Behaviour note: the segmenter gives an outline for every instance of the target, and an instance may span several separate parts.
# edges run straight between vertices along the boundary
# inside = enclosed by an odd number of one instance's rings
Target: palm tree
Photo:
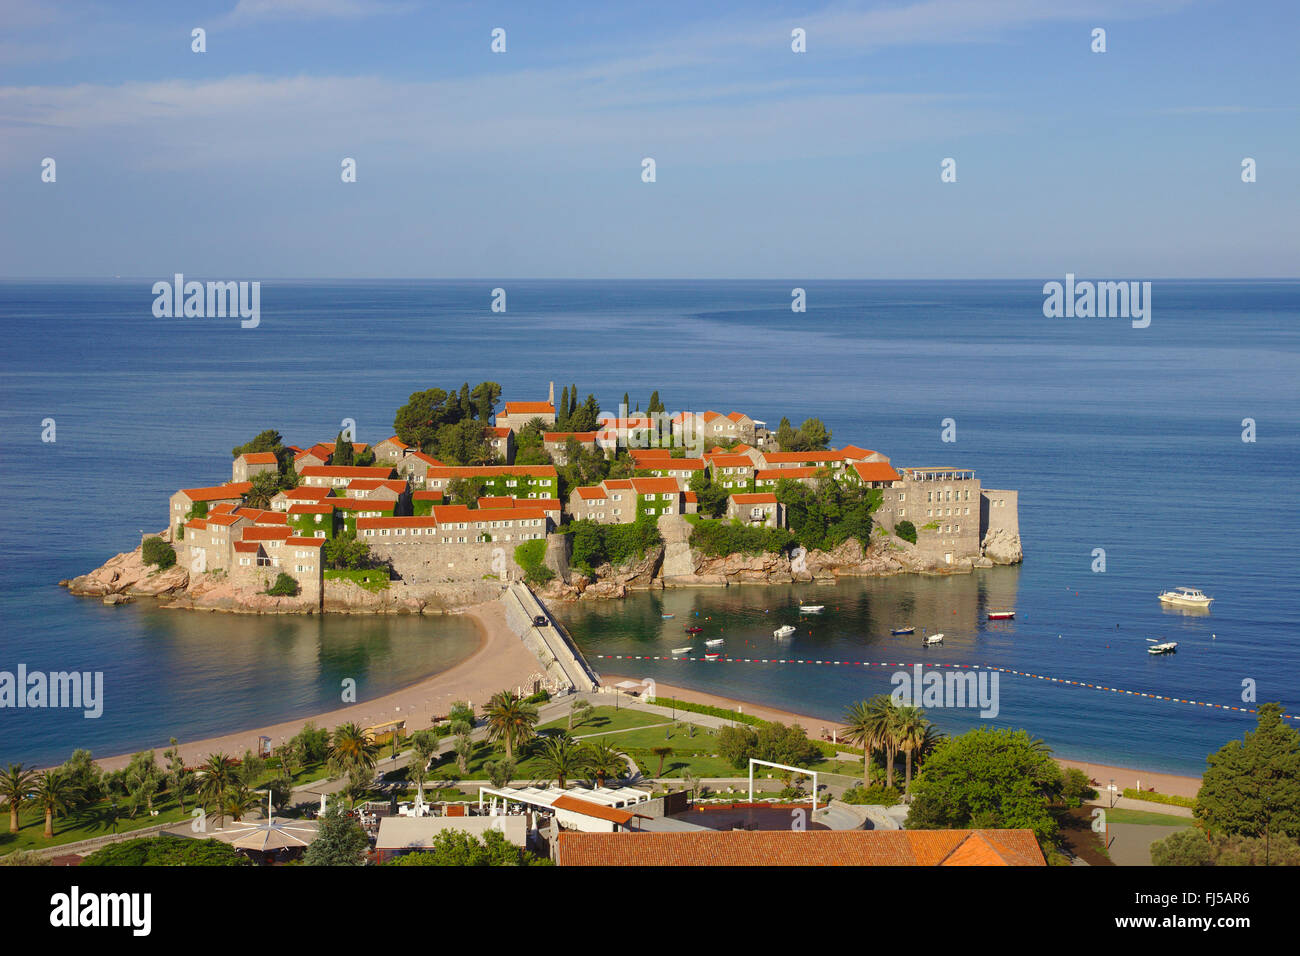
[[[56,813],[65,813],[70,810],[77,797],[77,789],[66,772],[60,769],[44,771],[37,780],[32,801],[43,810],[45,818],[44,837],[48,839],[54,837],[53,822]]]
[[[427,778],[429,757],[421,753],[418,747],[412,752],[407,765],[407,779],[415,783],[418,790],[421,804],[424,798],[424,783]]]
[[[223,814],[227,814],[236,822],[240,821],[246,812],[257,807],[261,804],[261,799],[242,782],[237,781],[226,790],[219,804]]]
[[[898,707],[888,695],[881,694],[873,697],[868,701],[870,716],[870,726],[875,747],[884,751],[886,759],[886,786],[892,789],[894,763],[898,750],[897,716]]]
[[[8,804],[10,815],[9,833],[16,833],[19,829],[19,811],[24,804],[28,802],[29,795],[37,779],[37,771],[32,769],[24,770],[21,764],[10,763],[7,770],[0,772],[0,795]]]
[[[659,762],[656,777],[662,777],[664,760],[674,752],[672,747],[662,745],[651,748],[651,753],[659,758]]]
[[[898,707],[896,726],[899,748],[905,757],[905,792],[909,789],[912,778],[914,756],[926,742],[926,733],[930,723],[922,710],[913,706]]]
[[[626,756],[610,743],[602,742],[588,748],[588,764],[587,769],[595,776],[598,787],[603,787],[607,778],[616,778],[629,771]]]
[[[858,701],[846,710],[840,735],[849,743],[862,746],[864,750],[864,759],[863,782],[864,787],[870,787],[870,777],[871,759],[875,744],[874,718],[871,705],[868,701]]]
[[[563,790],[567,781],[574,776],[584,771],[588,765],[589,755],[587,748],[566,734],[546,737],[538,754],[542,767],[550,777],[556,778],[558,787]]]
[[[349,722],[335,729],[330,748],[330,763],[333,769],[346,773],[372,771],[376,764],[378,748],[356,723]]]
[[[507,759],[514,759],[514,747],[534,736],[534,727],[539,719],[537,709],[509,691],[501,691],[492,697],[484,710],[487,718],[489,739],[503,741]]]
[[[222,753],[215,753],[209,755],[197,772],[199,779],[199,793],[206,803],[214,805],[218,812],[218,824],[224,823],[224,812],[223,803],[226,793],[233,785],[235,781],[234,759]]]

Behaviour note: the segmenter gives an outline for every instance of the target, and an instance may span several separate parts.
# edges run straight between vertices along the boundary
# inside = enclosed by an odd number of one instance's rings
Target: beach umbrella
[[[263,852],[286,849],[306,847],[319,836],[316,822],[273,817],[265,820],[241,823],[212,832],[212,836],[239,849]]]

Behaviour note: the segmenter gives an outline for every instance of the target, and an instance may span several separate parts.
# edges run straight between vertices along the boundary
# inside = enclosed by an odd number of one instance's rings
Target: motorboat
[[[689,652],[693,650],[693,646],[688,646],[686,647],[676,648],[672,649],[672,654],[684,654]]]
[[[1162,592],[1158,597],[1162,603],[1176,606],[1203,609],[1207,609],[1214,598],[1208,596],[1198,589],[1187,587],[1179,587]]]
[[[987,612],[987,620],[1003,620],[1014,619],[1015,615],[1015,610],[991,610]]]
[[[669,613],[661,614],[662,619],[671,619],[675,617],[675,614]]]
[[[1148,642],[1151,642],[1151,646],[1147,649],[1149,654],[1156,655],[1171,653],[1175,652],[1177,647],[1177,642],[1168,642],[1158,643],[1153,639],[1147,638]]]
[[[796,628],[791,625],[785,625],[773,631],[773,636],[777,638],[784,638],[789,637],[796,633]]]
[[[801,613],[820,613],[825,609],[825,605],[814,605],[802,604],[798,607]]]
[[[720,654],[716,652],[711,653],[707,653],[703,655],[705,660],[716,660],[720,658]]]
[[[937,634],[926,636],[923,642],[926,646],[942,644],[944,637],[944,633],[937,633]]]
[[[891,630],[891,635],[897,636],[900,635],[908,635],[913,634],[916,628],[911,625],[903,625],[903,626],[895,628]]]
[[[704,642],[706,646],[717,646],[723,644],[725,639],[719,638],[715,639],[707,640]]]
[[[689,626],[684,629],[686,633],[695,634],[701,633],[703,630],[703,628],[699,626]]]

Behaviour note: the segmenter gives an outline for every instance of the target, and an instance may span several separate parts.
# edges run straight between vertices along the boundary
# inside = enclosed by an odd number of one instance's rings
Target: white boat
[[[710,647],[720,645],[724,643],[724,639],[720,638],[704,641],[705,645]]]
[[[720,654],[716,652],[712,653],[706,653],[704,656],[705,660],[719,660]]]
[[[796,628],[790,625],[786,625],[777,629],[773,632],[773,636],[777,638],[785,638],[791,636],[796,632]]]
[[[1156,643],[1154,639],[1146,639],[1153,645],[1148,648],[1148,654],[1157,655],[1176,652],[1177,642],[1172,642]]]
[[[1207,608],[1214,599],[1206,595],[1200,590],[1188,587],[1179,587],[1160,593],[1159,600],[1163,603],[1182,607]]]
[[[688,646],[686,647],[676,648],[672,649],[672,654],[682,654],[690,652],[693,648],[693,646]]]
[[[811,605],[801,604],[799,607],[800,612],[805,613],[819,613],[825,609],[825,605]]]
[[[935,645],[943,643],[944,635],[943,633],[937,633],[937,634],[926,636],[923,643],[926,645]]]

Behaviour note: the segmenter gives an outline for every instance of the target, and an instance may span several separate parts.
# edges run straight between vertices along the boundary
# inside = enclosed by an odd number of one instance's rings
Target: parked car
[[[544,627],[548,626],[548,619],[543,615],[538,615],[533,618],[533,625],[537,627]]]

